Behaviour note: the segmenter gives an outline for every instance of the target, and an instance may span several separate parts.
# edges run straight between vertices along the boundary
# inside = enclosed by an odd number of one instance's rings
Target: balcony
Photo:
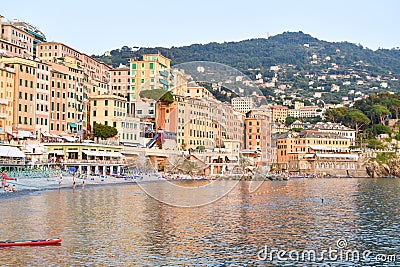
[[[5,113],[0,113],[0,119],[7,119],[8,117],[9,116]]]
[[[165,77],[168,77],[168,73],[165,71],[161,71],[160,69],[159,73],[161,73],[159,74]]]
[[[0,98],[0,105],[8,105],[8,100],[6,99]]]

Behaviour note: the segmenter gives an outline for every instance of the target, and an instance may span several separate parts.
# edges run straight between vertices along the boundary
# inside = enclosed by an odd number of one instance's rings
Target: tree
[[[352,127],[356,130],[356,137],[358,136],[359,130],[366,126],[370,124],[370,119],[358,109],[353,109],[348,111],[344,119],[346,123],[347,121],[348,123],[348,125]]]
[[[347,109],[344,107],[340,107],[338,108],[334,108],[326,110],[324,114],[325,118],[326,121],[335,123],[339,122],[343,122],[342,121],[344,117],[347,113]]]
[[[395,113],[396,119],[399,119],[399,112],[400,104],[400,100],[395,98],[390,98],[387,104],[388,104],[388,109],[393,112]]]
[[[296,118],[289,116],[287,118],[286,116],[285,123],[287,126],[288,126],[292,124],[292,123],[296,121]]]
[[[384,134],[390,134],[391,132],[390,128],[387,126],[386,126],[379,124],[375,124],[374,127],[374,129],[377,135]]]
[[[373,114],[378,116],[380,124],[384,125],[385,124],[384,122],[388,115],[390,115],[390,111],[384,106],[379,104],[374,104],[372,107],[372,112]]]
[[[105,125],[98,123],[96,123],[93,128],[93,135],[104,140],[117,135],[118,133],[117,129],[111,126]]]
[[[150,90],[144,90],[140,92],[140,97],[145,98],[147,98],[162,102],[168,105],[174,102],[174,98],[171,92],[160,89],[154,89]]]

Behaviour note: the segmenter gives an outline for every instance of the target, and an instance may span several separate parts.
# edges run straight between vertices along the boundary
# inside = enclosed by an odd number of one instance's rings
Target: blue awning
[[[168,73],[164,71],[159,71],[161,75],[167,77],[168,75]]]
[[[165,85],[168,86],[169,85],[167,81],[163,79],[160,79],[160,82]]]
[[[77,128],[77,124],[72,122],[68,122],[68,124],[69,124],[71,128]]]

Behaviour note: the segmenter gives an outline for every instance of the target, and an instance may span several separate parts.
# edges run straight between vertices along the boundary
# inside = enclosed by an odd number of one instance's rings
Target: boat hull
[[[61,243],[62,240],[58,238],[56,239],[37,240],[28,240],[10,241],[0,241],[0,247],[13,246],[38,246],[49,245],[53,245]]]

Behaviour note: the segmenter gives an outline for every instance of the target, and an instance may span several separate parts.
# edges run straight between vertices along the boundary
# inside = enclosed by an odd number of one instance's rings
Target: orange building
[[[3,140],[5,139],[5,134],[8,132],[12,132],[13,116],[13,109],[14,87],[14,79],[15,73],[13,69],[9,67],[5,67],[5,63],[0,63],[0,139]]]

